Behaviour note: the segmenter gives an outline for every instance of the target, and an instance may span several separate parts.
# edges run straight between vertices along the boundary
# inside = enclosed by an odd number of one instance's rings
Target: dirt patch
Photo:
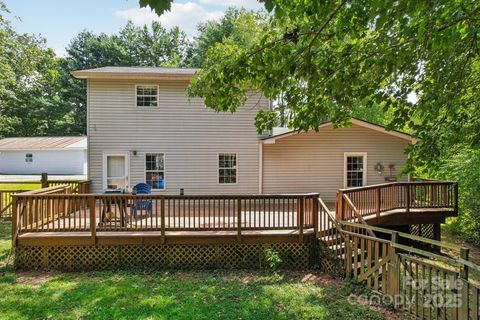
[[[475,263],[476,264],[480,264],[480,247],[471,244],[462,240],[456,236],[449,233],[443,232],[442,233],[442,241],[443,241],[456,244],[469,249],[469,260]],[[445,252],[456,258],[458,258],[458,253],[456,253],[450,250],[449,250]]]
[[[62,273],[56,272],[43,272],[28,271],[24,272],[17,272],[16,275],[16,283],[21,284],[25,284],[30,285],[34,287],[37,287],[46,282],[50,281],[53,277],[57,276]]]

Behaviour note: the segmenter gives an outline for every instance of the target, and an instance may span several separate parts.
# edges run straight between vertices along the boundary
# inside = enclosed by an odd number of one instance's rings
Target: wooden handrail
[[[455,182],[443,182],[432,181],[430,182],[398,182],[346,189],[339,190],[337,200],[337,210],[339,210],[338,218],[343,219],[357,218],[358,215],[364,217],[373,215],[380,219],[381,213],[392,210],[403,209],[407,215],[412,209],[423,208],[443,208],[452,211],[455,215],[458,211],[458,184]],[[353,213],[358,214],[354,217],[344,217],[345,207],[350,207]]]
[[[344,199],[355,214],[356,218],[360,221],[362,225],[368,225],[358,211],[358,210],[350,199],[344,194],[342,194],[342,199]],[[367,231],[371,237],[376,237],[372,230],[368,229],[367,230]]]
[[[399,232],[393,230],[370,225],[360,225],[356,223],[345,221],[340,221],[339,224],[341,226],[348,226],[357,227],[361,226],[361,228],[379,232],[382,233],[391,235],[395,232],[397,232],[400,237],[416,241],[425,242],[423,243],[429,244],[447,249],[454,250],[460,252],[461,246],[452,243],[448,243],[435,240],[418,236],[412,235],[407,233]]]
[[[166,231],[195,231],[236,230],[240,242],[243,230],[296,230],[302,239],[306,229],[315,229],[317,225],[315,213],[318,194],[260,195],[197,195],[191,196],[167,195],[93,194],[66,194],[69,186],[58,186],[33,192],[14,195],[15,199],[27,209],[29,213],[20,214],[20,232],[91,231],[132,231],[161,231],[164,238]],[[90,209],[90,214],[85,210]]]

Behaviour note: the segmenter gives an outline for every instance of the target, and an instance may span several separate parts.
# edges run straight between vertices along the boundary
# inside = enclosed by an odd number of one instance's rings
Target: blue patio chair
[[[134,219],[136,219],[136,214],[137,210],[147,210],[147,215],[151,217],[152,207],[152,200],[150,199],[139,199],[134,201],[132,205],[132,214]],[[135,185],[133,189],[136,194],[151,194],[151,186],[145,183],[137,183],[139,184]]]

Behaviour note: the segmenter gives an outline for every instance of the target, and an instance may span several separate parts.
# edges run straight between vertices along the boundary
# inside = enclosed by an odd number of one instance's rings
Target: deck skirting
[[[259,269],[266,265],[265,254],[269,248],[273,250],[283,259],[280,268],[300,270],[310,269],[317,264],[316,241],[291,241],[287,242],[266,243],[262,242],[255,243],[197,244],[171,244],[159,245],[151,244],[129,245],[94,245],[72,246],[16,246],[15,268],[24,270],[39,269],[47,270],[81,271],[142,267],[158,269]]]

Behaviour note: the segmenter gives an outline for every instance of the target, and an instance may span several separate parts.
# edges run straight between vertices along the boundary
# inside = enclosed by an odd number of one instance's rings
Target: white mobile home
[[[110,188],[132,186],[140,182],[151,184],[155,192],[166,194],[178,194],[182,188],[186,194],[243,194],[299,192],[320,192],[326,201],[332,201],[336,192],[339,188],[372,184],[395,179],[406,162],[405,147],[413,141],[408,134],[387,131],[382,127],[363,121],[355,119],[351,128],[334,129],[330,123],[323,124],[319,132],[299,133],[290,132],[268,137],[258,135],[254,126],[254,118],[260,105],[268,106],[269,102],[257,92],[252,92],[245,105],[235,113],[217,113],[206,107],[200,98],[187,99],[185,91],[196,70],[192,69],[121,67],[106,67],[95,69],[76,71],[72,73],[75,77],[87,80],[88,100],[88,169],[94,193]]]
[[[18,138],[7,138],[0,140],[0,174],[27,175],[37,175],[45,172],[50,174],[65,175],[85,175],[87,168],[87,139],[83,136],[75,136],[73,137],[40,137]]]

